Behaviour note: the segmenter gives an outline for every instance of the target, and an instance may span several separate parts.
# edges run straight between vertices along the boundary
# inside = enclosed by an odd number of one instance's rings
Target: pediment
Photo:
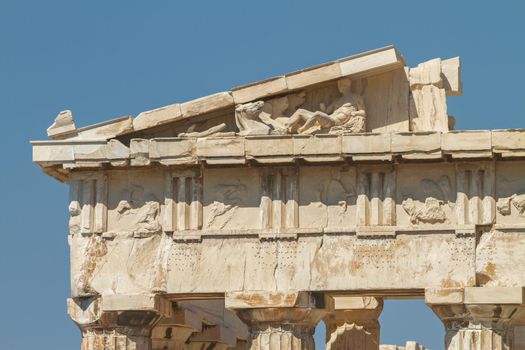
[[[178,103],[143,112],[135,117],[127,116],[80,128],[76,128],[72,113],[68,111],[61,112],[54,123],[48,130],[48,135],[53,139],[80,140],[96,140],[117,138],[125,143],[134,138],[184,137],[195,138],[211,136],[242,136],[265,135],[374,132],[449,131],[449,120],[446,109],[446,95],[457,95],[461,93],[461,84],[459,78],[460,58],[446,60],[434,59],[411,69],[405,66],[405,60],[394,46],[387,46],[280,76],[249,84],[186,102]]]

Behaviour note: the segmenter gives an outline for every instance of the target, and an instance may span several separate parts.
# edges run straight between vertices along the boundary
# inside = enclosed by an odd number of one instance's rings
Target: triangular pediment
[[[125,141],[135,138],[176,137],[203,137],[213,135],[241,135],[297,133],[349,132],[427,131],[437,124],[433,121],[416,121],[411,125],[411,115],[419,109],[423,119],[428,119],[423,109],[411,100],[412,90],[427,85],[443,91],[436,91],[435,96],[460,94],[461,90],[459,79],[459,59],[441,60],[432,60],[413,69],[414,75],[405,64],[404,59],[395,47],[388,46],[264,80],[233,88],[229,91],[221,92],[182,103],[176,103],[140,113],[135,117],[122,117],[98,124],[77,128],[69,111],[62,112],[48,131],[49,136],[56,139],[87,140],[118,138]],[[442,105],[437,116],[429,116],[438,119],[437,127],[441,132],[448,128],[445,100],[441,98],[437,103]],[[351,111],[338,108],[345,103],[352,103],[355,108],[354,114],[361,114],[363,120],[352,120]],[[300,129],[309,117],[316,119],[308,130]],[[299,110],[305,110],[293,124],[289,119]],[[312,115],[320,112],[325,113],[336,122]],[[351,127],[341,127],[345,123],[352,123]],[[347,90],[341,90],[341,85],[346,85]],[[332,131],[331,126],[339,126]]]

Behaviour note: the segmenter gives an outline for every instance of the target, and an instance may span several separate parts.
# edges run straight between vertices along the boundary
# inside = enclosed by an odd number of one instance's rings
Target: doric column
[[[445,349],[450,350],[508,350],[513,349],[513,341],[511,321],[523,304],[524,293],[522,287],[468,287],[458,291],[443,290],[436,292],[426,291],[426,301],[443,323],[446,331],[445,340]]]
[[[315,349],[313,334],[316,325],[323,315],[323,310],[315,308],[315,302],[310,293],[294,292],[290,293],[226,293],[226,307],[235,310],[238,316],[249,327],[249,334],[247,349],[252,350],[311,350]]]
[[[365,350],[379,350],[380,325],[378,319],[383,307],[383,300],[372,297],[333,295],[325,295],[325,304],[328,311],[324,319],[326,327],[326,350],[340,350],[357,348]]]
[[[154,326],[161,316],[170,312],[169,302],[153,295],[127,296],[114,295],[101,297],[68,299],[68,314],[79,327],[82,334],[82,350],[152,350],[151,332]]]
[[[512,342],[509,324],[512,313],[516,310],[516,306],[493,304],[486,305],[436,305],[432,307],[433,311],[438,315],[444,324],[446,329],[445,344],[447,350],[504,350],[511,349]]]

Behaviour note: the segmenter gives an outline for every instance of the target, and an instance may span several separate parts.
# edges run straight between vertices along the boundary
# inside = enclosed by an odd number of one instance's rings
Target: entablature
[[[275,164],[294,164],[298,162],[309,164],[352,162],[356,163],[379,162],[393,163],[401,161],[418,161],[463,160],[505,158],[525,158],[525,129],[512,130],[432,132],[371,133],[340,135],[282,135],[191,138],[170,138],[132,139],[128,147],[116,139],[108,140],[81,140],[33,141],[33,160],[49,174],[67,182],[67,175],[71,169],[99,169],[150,166],[154,164],[185,167],[203,164],[213,166],[242,166],[250,164],[270,165]]]

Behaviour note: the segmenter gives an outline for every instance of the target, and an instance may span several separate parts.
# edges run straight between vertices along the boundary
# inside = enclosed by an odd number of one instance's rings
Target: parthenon
[[[459,57],[430,60],[409,68],[395,46],[388,46],[203,97],[84,127],[77,127],[71,111],[61,111],[47,131],[50,140],[32,142],[34,162],[48,175],[70,186],[68,243],[71,251],[71,296],[67,301],[68,314],[82,332],[82,350],[314,350],[313,330],[320,321],[326,324],[326,346],[327,350],[425,349],[412,341],[403,346],[380,346],[380,316],[385,299],[423,299],[445,326],[444,347],[448,350],[525,350],[525,129],[454,131],[455,118],[447,113],[447,98],[462,95]]]

